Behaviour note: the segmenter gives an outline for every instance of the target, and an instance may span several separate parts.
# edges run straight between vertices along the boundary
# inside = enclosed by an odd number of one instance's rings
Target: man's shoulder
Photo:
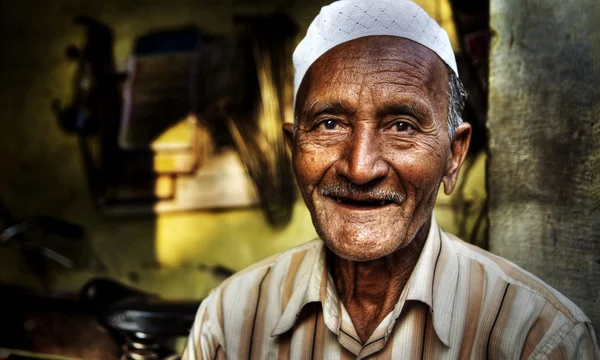
[[[535,275],[527,271],[510,261],[478,247],[463,241],[454,235],[446,234],[453,244],[460,256],[468,258],[481,266],[486,276],[492,278],[499,278],[499,280],[511,285],[520,291],[531,293],[541,298],[553,306],[556,310],[564,315],[573,325],[585,322],[589,323],[590,321],[586,314],[574,303],[561,293]]]

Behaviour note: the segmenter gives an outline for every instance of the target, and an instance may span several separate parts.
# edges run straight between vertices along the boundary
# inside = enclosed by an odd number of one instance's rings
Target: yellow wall
[[[204,267],[218,264],[238,270],[269,255],[307,241],[315,236],[308,212],[302,203],[297,204],[292,222],[283,230],[273,230],[267,226],[260,211],[256,209],[247,209],[163,215],[157,218],[109,219],[97,213],[87,190],[76,139],[60,130],[51,111],[51,104],[54,98],[69,99],[75,65],[64,58],[64,49],[69,43],[84,44],[84,31],[71,23],[74,15],[87,14],[111,26],[114,30],[116,41],[115,51],[118,64],[123,68],[134,38],[152,30],[196,24],[210,33],[229,34],[233,32],[232,14],[269,12],[277,7],[277,2],[254,0],[191,0],[149,1],[58,0],[36,3],[34,7],[28,2],[0,2],[1,43],[0,120],[0,198],[15,217],[21,218],[34,215],[54,215],[85,226],[87,234],[84,244],[64,250],[77,259],[79,267],[69,271],[54,264],[47,264],[42,277],[34,275],[20,251],[0,247],[0,282],[61,291],[75,291],[91,276],[108,276],[143,289],[159,292],[168,297],[202,297],[221,280],[206,272]],[[324,1],[301,1],[287,10],[298,21],[303,33]],[[447,0],[421,0],[422,5],[445,25],[452,24]]]

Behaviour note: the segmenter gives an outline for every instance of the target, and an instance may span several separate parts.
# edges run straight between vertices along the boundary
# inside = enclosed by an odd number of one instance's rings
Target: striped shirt
[[[326,248],[320,239],[269,258],[233,276],[212,292],[200,306],[183,355],[183,360],[206,359],[473,359],[600,359],[598,345],[590,320],[580,309],[556,290],[512,263],[466,243],[451,235],[441,231],[433,218],[429,234],[416,266],[393,311],[383,320],[365,343],[361,343],[349,315],[337,294],[334,282],[326,266]]]

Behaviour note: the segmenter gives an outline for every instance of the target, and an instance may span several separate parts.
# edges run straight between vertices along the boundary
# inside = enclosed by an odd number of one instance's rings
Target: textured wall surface
[[[490,70],[490,90],[488,123],[490,138],[488,185],[490,205],[490,250],[515,262],[537,275],[566,295],[583,309],[593,321],[596,329],[600,328],[600,212],[600,31],[600,2],[592,0],[547,1],[491,0],[491,26],[495,34],[492,44]]]
[[[134,38],[153,30],[174,28],[194,24],[212,34],[231,34],[235,30],[231,15],[266,13],[282,7],[298,22],[302,32],[327,0],[289,1],[285,0],[127,0],[58,0],[54,1],[0,1],[0,189],[0,199],[17,219],[37,215],[52,215],[83,225],[88,232],[82,245],[64,250],[79,262],[75,270],[63,269],[53,263],[37,264],[41,277],[31,270],[31,261],[16,250],[0,247],[0,282],[56,291],[75,291],[91,276],[107,276],[148,291],[158,292],[169,297],[202,297],[220,281],[205,270],[207,266],[220,265],[239,270],[267,256],[307,241],[316,235],[304,204],[297,204],[292,222],[285,229],[275,230],[267,225],[260,211],[256,209],[243,209],[228,211],[204,211],[163,215],[156,217],[117,219],[103,217],[95,209],[87,188],[76,138],[60,129],[51,110],[52,101],[57,98],[66,102],[69,98],[76,66],[63,55],[68,44],[84,45],[84,29],[73,25],[72,20],[76,15],[85,14],[107,24],[114,29],[116,64],[123,70]],[[419,0],[420,4],[449,30],[451,38],[455,38],[447,0]],[[453,223],[451,209],[443,209],[438,218],[451,230]],[[482,171],[478,175],[476,184],[482,183]]]
[[[294,220],[284,229],[274,230],[268,226],[259,209],[246,209],[172,214],[163,216],[116,219],[101,216],[94,207],[88,191],[76,138],[60,130],[52,111],[51,102],[57,98],[65,102],[69,101],[76,64],[65,57],[65,49],[69,44],[84,45],[85,29],[73,24],[73,17],[82,14],[88,15],[110,26],[114,30],[116,64],[123,70],[135,37],[159,29],[177,28],[192,24],[212,34],[230,34],[234,32],[233,14],[261,14],[275,10],[283,1],[259,0],[88,1],[75,0],[0,2],[0,9],[0,157],[0,199],[16,219],[37,215],[52,215],[83,225],[87,233],[82,245],[65,249],[67,255],[79,260],[74,270],[63,269],[53,263],[38,264],[40,276],[32,271],[31,260],[14,249],[0,248],[0,282],[56,291],[75,291],[91,276],[107,276],[137,287],[172,297],[202,297],[220,281],[206,271],[206,266],[221,265],[237,271],[271,254],[304,242],[315,236],[308,212],[301,202],[296,206]],[[304,29],[323,1],[309,1],[287,9]]]

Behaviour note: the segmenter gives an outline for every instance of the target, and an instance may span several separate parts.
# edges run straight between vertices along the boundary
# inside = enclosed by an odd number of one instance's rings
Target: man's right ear
[[[284,135],[285,138],[287,143],[290,146],[290,150],[293,146],[293,145],[294,124],[290,123],[284,123],[282,127]]]

